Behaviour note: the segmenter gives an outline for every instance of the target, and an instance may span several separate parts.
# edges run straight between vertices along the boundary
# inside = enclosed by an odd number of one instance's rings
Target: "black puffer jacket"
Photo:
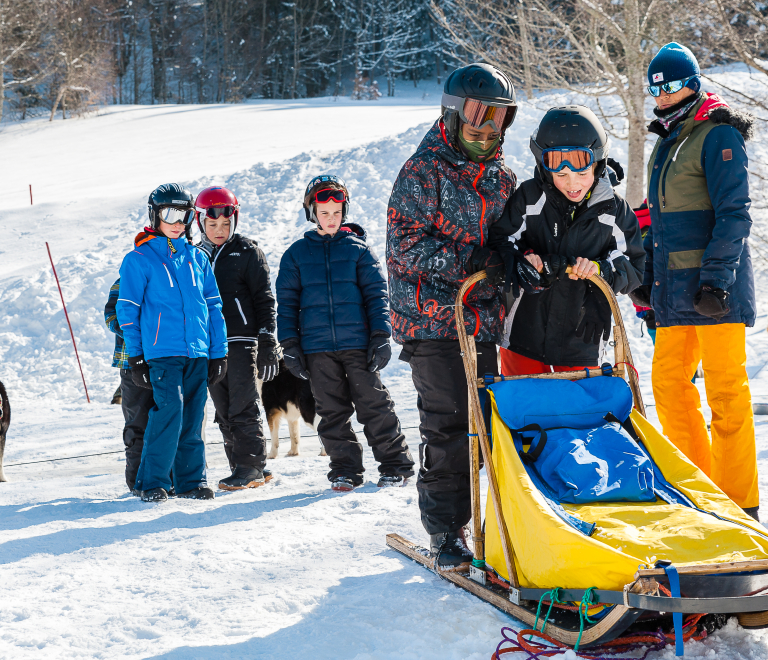
[[[223,303],[223,313],[226,323],[228,341],[252,341],[257,339],[260,332],[274,335],[276,327],[275,318],[275,300],[271,289],[268,264],[265,255],[254,240],[236,234],[220,248],[205,240],[197,246],[208,253]]]
[[[637,218],[627,203],[613,191],[607,176],[602,177],[588,198],[576,206],[570,202],[550,183],[543,181],[537,168],[534,179],[525,181],[511,197],[500,220],[490,228],[489,244],[493,246],[499,241],[510,240],[524,253],[530,250],[539,255],[554,254],[609,262],[613,272],[607,275],[615,292],[626,294],[641,284],[645,256]],[[524,356],[547,364],[567,366],[584,366],[596,364],[599,357],[598,347],[574,335],[580,321],[587,285],[584,280],[557,280],[552,287],[539,294],[524,294],[513,304],[505,322],[505,340],[501,345]]]

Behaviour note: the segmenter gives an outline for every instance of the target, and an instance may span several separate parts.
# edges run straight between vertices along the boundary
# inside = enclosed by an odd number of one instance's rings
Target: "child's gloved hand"
[[[391,349],[388,335],[379,332],[373,334],[369,340],[367,357],[368,363],[368,370],[374,372],[382,370],[388,363],[391,357]]]
[[[227,357],[210,359],[208,363],[208,382],[209,386],[213,386],[217,384],[225,377],[227,370]]]
[[[258,341],[257,358],[257,372],[258,378],[264,382],[269,382],[279,373],[279,358],[276,346],[276,341],[273,335],[266,333],[260,333]]]
[[[147,389],[152,389],[150,378],[150,371],[148,363],[145,360],[143,355],[135,357],[129,357],[128,360],[131,371],[132,379],[135,385]]]
[[[282,342],[283,356],[286,366],[294,376],[303,380],[309,380],[309,373],[307,370],[305,358],[303,352],[297,339],[293,338]]]
[[[581,316],[574,335],[583,338],[584,343],[592,343],[599,346],[601,338],[606,341],[610,336],[612,315],[610,306],[606,297],[601,291],[592,285],[588,284]]]
[[[693,299],[694,308],[699,314],[707,316],[719,321],[731,311],[728,303],[729,293],[721,288],[714,287],[707,285],[701,285]]]

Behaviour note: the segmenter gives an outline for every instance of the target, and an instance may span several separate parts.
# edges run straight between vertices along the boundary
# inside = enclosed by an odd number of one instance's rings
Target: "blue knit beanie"
[[[649,85],[659,85],[665,83],[684,79],[690,76],[696,76],[685,85],[697,93],[701,86],[699,65],[695,56],[690,49],[676,42],[671,42],[661,48],[650,63],[647,72]]]

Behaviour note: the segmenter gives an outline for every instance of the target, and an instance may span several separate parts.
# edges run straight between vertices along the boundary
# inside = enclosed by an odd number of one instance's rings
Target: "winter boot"
[[[165,489],[161,487],[154,488],[141,492],[141,497],[142,501],[147,502],[160,502],[168,500],[168,495]]]
[[[198,487],[193,490],[178,494],[177,495],[178,498],[195,499],[203,500],[212,499],[215,497],[214,492],[211,488],[207,487]]]
[[[357,487],[351,478],[340,476],[336,476],[331,481],[331,489],[336,492],[348,492],[353,490]]]
[[[758,522],[760,522],[759,516],[758,513],[759,507],[750,507],[748,508],[744,508],[743,511],[748,515],[753,518]]]
[[[273,476],[271,470],[270,470],[266,468],[262,468],[262,473],[264,477],[265,483],[267,483],[272,480]]]
[[[408,483],[408,479],[400,475],[381,475],[377,485],[379,488],[386,487],[404,487]]]
[[[430,552],[435,561],[435,569],[443,571],[468,570],[474,554],[467,546],[463,528],[455,531],[430,535]]]
[[[230,477],[220,480],[218,487],[223,490],[237,490],[249,488],[255,488],[265,484],[266,480],[262,471],[255,467],[251,466],[237,466]]]

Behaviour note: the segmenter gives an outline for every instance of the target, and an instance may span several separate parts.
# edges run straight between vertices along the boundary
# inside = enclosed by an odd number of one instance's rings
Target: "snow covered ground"
[[[261,489],[221,494],[212,502],[171,501],[157,507],[128,496],[124,485],[120,409],[108,404],[119,378],[110,365],[113,340],[103,325],[103,305],[122,258],[145,219],[147,194],[158,184],[176,180],[195,190],[217,182],[236,190],[243,208],[240,231],[259,240],[275,276],[282,251],[309,227],[299,213],[304,185],[315,174],[329,170],[345,177],[352,192],[352,216],[367,228],[376,250],[383,256],[386,204],[395,175],[438,113],[439,95],[429,88],[407,99],[362,103],[331,99],[216,106],[116,107],[87,119],[4,125],[0,132],[0,193],[0,378],[11,393],[13,416],[6,456],[7,483],[0,484],[0,658],[356,658],[489,658],[510,619],[386,548],[385,534],[392,531],[424,543],[415,488],[378,490],[373,481],[348,496],[331,495],[316,437],[303,438],[301,456],[270,461],[276,479]],[[693,658],[768,658],[768,633],[743,631],[733,621],[728,628],[685,650]],[[394,357],[384,374],[414,453],[419,443],[415,397],[408,367]],[[750,376],[755,400],[768,402],[768,300],[762,299],[757,326],[748,331]],[[505,146],[507,163],[523,180],[532,174],[528,138],[543,111],[524,104]],[[654,411],[650,382],[651,344],[625,300],[624,309],[651,419]],[[44,244],[49,242],[62,283],[93,403],[87,405]],[[209,481],[214,484],[229,471],[209,401],[208,450]],[[762,495],[768,498],[768,418],[757,418]],[[625,144],[616,142],[614,153],[626,163]],[[376,467],[368,450],[365,465],[373,476]],[[28,184],[32,183],[36,205],[29,207]],[[753,149],[762,156],[767,145],[761,141]],[[655,657],[673,658],[672,648]]]

